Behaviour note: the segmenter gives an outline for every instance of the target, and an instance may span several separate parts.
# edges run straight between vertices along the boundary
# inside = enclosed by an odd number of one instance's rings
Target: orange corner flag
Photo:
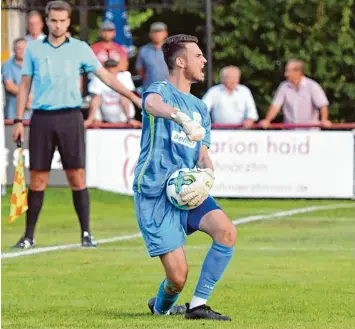
[[[22,151],[22,147],[18,148],[19,155],[18,162],[15,171],[12,193],[10,203],[10,212],[8,220],[10,224],[18,217],[28,209],[27,197],[27,193],[25,180],[24,169],[24,165]]]

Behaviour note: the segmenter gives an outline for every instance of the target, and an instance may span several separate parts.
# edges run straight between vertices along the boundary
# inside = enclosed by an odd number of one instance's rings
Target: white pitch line
[[[314,206],[302,208],[299,208],[283,211],[262,215],[250,216],[234,220],[231,222],[235,225],[238,225],[256,221],[273,219],[295,215],[300,214],[307,213],[324,210],[347,208],[352,208],[355,206],[352,204],[335,204],[331,205],[319,206]],[[77,249],[82,246],[79,244],[69,244],[65,245],[61,245],[45,247],[31,249],[17,252],[3,253],[1,255],[1,259],[13,258],[18,257],[25,256],[54,251],[61,250]],[[141,233],[133,233],[135,234],[125,235],[98,240],[97,239],[97,244],[102,244],[109,243],[126,240],[130,240],[141,237]]]
[[[235,220],[232,221],[233,224],[236,225],[247,223],[255,221],[272,219],[299,214],[312,212],[322,210],[327,210],[345,208],[351,208],[355,207],[355,204],[332,204],[334,205],[318,206],[314,206],[302,208],[298,208],[284,211],[277,212],[265,215],[261,215],[251,216],[248,217]]]
[[[351,252],[355,251],[355,248],[349,247],[306,247],[267,247],[269,246],[262,247],[239,247],[238,245],[237,249],[238,251],[273,252],[286,252],[290,251],[301,252]],[[142,252],[147,249],[143,246],[117,246],[115,247],[105,247],[105,251],[131,251],[129,252],[137,251]],[[189,250],[208,250],[212,245],[188,245],[183,248]]]

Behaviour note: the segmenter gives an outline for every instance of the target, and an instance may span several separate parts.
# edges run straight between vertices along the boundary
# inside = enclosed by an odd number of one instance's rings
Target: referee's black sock
[[[42,207],[44,196],[44,191],[34,191],[29,189],[28,196],[28,209],[26,215],[26,226],[25,237],[28,238],[33,239],[34,235],[35,227]]]
[[[80,224],[82,233],[86,231],[86,232],[90,233],[89,219],[90,203],[89,198],[89,194],[87,188],[78,191],[72,190],[73,200],[74,206],[79,219]]]

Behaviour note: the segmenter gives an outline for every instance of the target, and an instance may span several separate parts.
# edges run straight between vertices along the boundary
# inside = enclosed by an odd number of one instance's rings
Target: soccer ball
[[[179,194],[184,188],[184,186],[190,185],[196,181],[197,177],[196,178],[197,171],[192,169],[187,168],[183,168],[176,171],[168,178],[166,186],[166,192],[168,200],[176,207],[182,210],[190,210],[195,208],[198,206],[188,206],[187,202],[183,202]]]

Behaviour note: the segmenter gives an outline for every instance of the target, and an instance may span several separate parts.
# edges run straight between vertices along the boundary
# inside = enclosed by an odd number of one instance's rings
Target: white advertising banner
[[[212,136],[212,143],[210,151],[215,168],[216,178],[211,195],[225,197],[266,197],[285,198],[289,197],[310,198],[349,198],[353,196],[354,154],[354,138],[352,132],[296,131],[220,131],[214,130]]]
[[[95,187],[100,189],[124,194],[133,195],[132,187],[134,176],[134,169],[137,163],[140,150],[140,141],[141,131],[133,129],[97,129],[99,130],[91,129],[86,132],[86,143],[87,185],[90,187]]]
[[[331,132],[302,130],[294,131],[260,131],[212,130],[210,154],[215,167],[215,173],[216,179],[211,194],[218,197],[294,198],[352,198],[354,194],[354,135],[350,132]],[[132,187],[134,172],[140,149],[140,130],[87,130],[87,182],[89,186],[120,193],[132,195]]]

